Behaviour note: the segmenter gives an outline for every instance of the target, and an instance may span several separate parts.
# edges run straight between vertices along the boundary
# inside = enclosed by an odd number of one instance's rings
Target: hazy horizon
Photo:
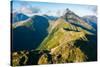
[[[97,6],[93,5],[83,5],[75,4],[61,3],[55,3],[41,2],[27,1],[13,1],[12,5],[13,5],[12,9],[13,7],[13,11],[19,11],[31,14],[35,14],[34,11],[35,9],[39,9],[40,10],[36,13],[42,14],[46,14],[54,16],[59,16],[57,15],[61,16],[66,9],[68,8],[72,11],[76,13],[78,15],[82,17],[82,16],[91,15],[95,15],[96,17],[97,13]]]

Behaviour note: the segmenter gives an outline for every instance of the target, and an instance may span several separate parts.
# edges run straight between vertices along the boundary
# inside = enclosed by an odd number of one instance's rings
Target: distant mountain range
[[[14,19],[14,20],[12,24],[12,53],[13,51],[12,55],[13,59],[12,60],[12,65],[24,65],[41,64],[46,64],[63,63],[75,62],[92,61],[96,61],[97,59],[97,33],[96,35],[97,29],[97,18],[94,16],[88,16],[80,17],[77,15],[72,11],[68,9],[66,9],[66,11],[64,15],[60,17],[56,17],[47,15],[35,15],[31,17],[27,17],[29,16],[22,14],[24,13],[14,14],[15,15],[11,18]],[[16,62],[13,61],[16,60],[20,60]],[[14,56],[17,56],[17,58],[14,58]],[[22,57],[21,59],[18,57]],[[23,57],[24,59],[24,60],[22,59]],[[16,19],[19,18],[18,20]]]
[[[95,16],[86,16],[82,17],[83,20],[91,25],[96,29],[97,29],[97,17]]]
[[[16,12],[12,14],[12,19],[13,17],[12,22],[13,23],[26,20],[29,18],[28,16],[22,13],[18,13]]]

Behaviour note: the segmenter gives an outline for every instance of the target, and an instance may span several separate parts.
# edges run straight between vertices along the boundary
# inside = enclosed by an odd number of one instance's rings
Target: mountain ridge
[[[20,50],[16,49],[20,52],[15,51],[11,51],[13,52],[12,55],[13,59],[12,64],[15,65],[23,65],[40,64],[47,64],[62,63],[66,63],[81,62],[92,61],[96,61],[97,55],[97,50],[96,52],[97,45],[96,38],[97,36],[95,32],[95,29],[80,17],[78,16],[68,9],[67,9],[69,12],[66,11],[64,15],[60,17],[55,20],[48,19],[47,17],[36,15],[24,21],[19,22],[15,24],[15,23],[11,26],[15,26],[13,28],[13,34],[17,34],[14,37],[16,42],[14,42],[16,46],[15,47],[17,46],[19,49]],[[21,46],[23,48],[19,48],[22,43],[25,46]],[[18,42],[19,39],[21,40],[23,40]],[[16,41],[17,36],[18,38]],[[17,33],[16,31],[17,28]],[[22,39],[24,38],[25,40]],[[12,48],[15,49],[17,48]],[[19,61],[14,61],[17,60]],[[28,44],[28,48],[27,46]],[[24,61],[23,59],[24,57]]]

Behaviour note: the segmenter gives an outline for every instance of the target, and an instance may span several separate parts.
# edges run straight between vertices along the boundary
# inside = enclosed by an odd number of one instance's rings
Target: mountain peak
[[[69,9],[67,7],[66,12],[67,13],[74,13]]]
[[[86,22],[79,16],[69,9],[67,8],[64,13],[64,14],[61,18],[70,23],[74,25],[78,25],[76,26],[81,27],[88,30],[92,30],[95,31],[95,29],[90,25]]]
[[[69,20],[71,19],[78,18],[81,18],[79,16],[74,13],[74,12],[67,8],[64,13],[63,16],[64,19],[66,19],[66,21],[73,22]]]

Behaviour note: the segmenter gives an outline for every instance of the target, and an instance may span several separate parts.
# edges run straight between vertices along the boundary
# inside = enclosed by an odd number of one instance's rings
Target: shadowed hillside
[[[19,23],[16,23],[18,24],[13,26],[18,26],[14,28],[13,31],[13,35],[12,33],[13,37],[12,35],[13,39],[13,42],[12,51],[23,50],[28,50],[35,49],[37,46],[38,48],[38,46],[47,35],[48,34],[47,29],[49,25],[48,20],[45,18],[41,16],[34,16],[31,21],[26,22],[22,24],[21,25],[19,21]],[[19,24],[20,26],[17,25]]]

